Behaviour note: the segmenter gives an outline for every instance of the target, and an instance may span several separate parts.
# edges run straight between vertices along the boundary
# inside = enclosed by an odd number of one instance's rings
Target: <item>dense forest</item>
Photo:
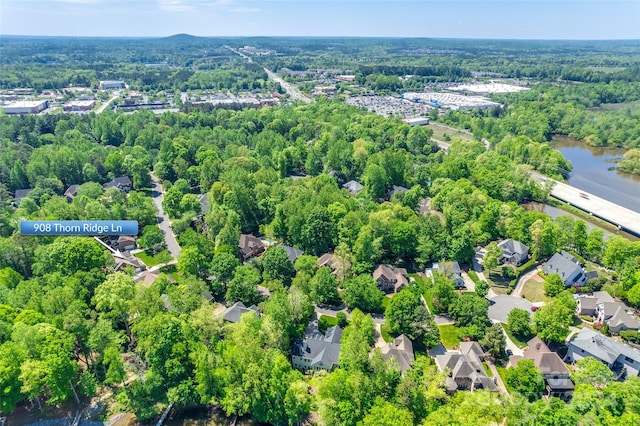
[[[164,403],[182,408],[218,403],[227,414],[251,414],[255,420],[277,424],[297,424],[312,408],[326,424],[425,424],[488,424],[506,418],[509,424],[528,424],[530,418],[548,419],[546,424],[608,424],[637,420],[637,378],[618,384],[605,374],[601,385],[579,376],[573,402],[539,400],[522,390],[525,399],[504,399],[481,392],[446,395],[442,374],[422,355],[406,375],[371,348],[374,324],[369,313],[384,312],[392,319],[396,308],[420,316],[420,324],[431,324],[430,314],[418,310],[425,283],[401,291],[386,309],[370,274],[377,263],[401,263],[413,271],[444,258],[470,263],[476,246],[505,236],[530,244],[535,257],[544,258],[562,247],[621,272],[622,293],[640,286],[634,265],[640,258],[639,245],[617,237],[604,243],[600,231],[588,231],[583,223],[556,219],[520,207],[519,202],[545,198],[545,191],[528,178],[529,167],[479,143],[455,142],[446,154],[429,141],[429,132],[333,102],[319,101],[311,105],[209,113],[58,116],[2,118],[3,237],[0,241],[1,371],[4,386],[1,410],[9,414],[25,398],[40,405],[61,403],[76,394],[92,396],[105,385],[114,388],[114,409],[133,410],[139,419],[156,417]],[[147,192],[151,168],[166,184],[165,204],[182,248],[171,282],[164,274],[149,288],[134,283],[131,272],[111,272],[113,260],[95,240],[79,237],[21,237],[15,230],[19,218],[126,218],[140,221],[144,240],[153,241],[154,210]],[[289,363],[292,340],[303,331],[315,304],[341,301],[353,311],[344,332],[339,370],[308,380]],[[485,299],[473,292],[459,296],[448,279],[441,275],[431,289],[436,310],[454,316],[460,335],[493,346]],[[256,232],[306,251],[293,265],[281,249],[270,249],[260,259],[241,265],[236,249],[240,232]],[[530,326],[551,340],[562,333],[573,298],[558,294],[552,308],[540,311]],[[223,324],[209,302],[200,297],[207,290],[221,303],[258,303],[263,316],[245,315],[239,324]],[[420,348],[439,342],[438,328],[390,322],[391,333],[412,335]],[[317,266],[316,256],[332,250],[346,266],[338,278]],[[105,192],[99,184],[121,174],[133,176],[134,190],[125,197],[115,187]],[[30,186],[36,188],[15,210],[9,206],[8,189]],[[349,179],[360,179],[366,188],[355,199],[339,187]],[[442,216],[417,214],[420,200],[428,196]],[[195,194],[207,192],[212,208],[198,221],[200,205]],[[388,202],[379,202],[393,184],[411,188]],[[64,188],[71,184],[82,184],[72,203],[61,196]],[[257,285],[269,288],[272,296],[264,300]]]

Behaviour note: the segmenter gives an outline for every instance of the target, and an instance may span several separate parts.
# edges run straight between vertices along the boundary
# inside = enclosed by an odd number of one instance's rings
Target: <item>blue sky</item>
[[[640,39],[640,0],[629,1],[615,0],[502,0],[494,1],[472,0],[250,0],[0,0],[0,34],[94,36],[166,36],[178,33],[186,33],[202,36],[367,36],[414,37],[540,39]]]

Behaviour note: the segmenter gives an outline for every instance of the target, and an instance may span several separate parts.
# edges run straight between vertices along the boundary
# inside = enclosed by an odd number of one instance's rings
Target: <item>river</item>
[[[570,185],[632,210],[640,213],[640,176],[621,173],[610,169],[616,165],[614,160],[621,158],[626,150],[618,148],[592,147],[580,141],[564,136],[553,136],[552,147],[562,153],[566,159],[572,163],[573,169],[567,181]]]

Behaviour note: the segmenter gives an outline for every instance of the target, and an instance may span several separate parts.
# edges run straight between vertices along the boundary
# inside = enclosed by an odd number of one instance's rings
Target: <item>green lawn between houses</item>
[[[441,340],[444,346],[448,349],[452,349],[458,346],[461,341],[459,335],[458,330],[455,325],[439,325],[438,327],[440,331]]]

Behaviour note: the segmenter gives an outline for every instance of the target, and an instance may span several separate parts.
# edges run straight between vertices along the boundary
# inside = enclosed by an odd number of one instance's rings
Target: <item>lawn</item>
[[[468,270],[467,274],[472,281],[477,284],[480,280],[476,272],[472,270]]]
[[[461,341],[459,336],[458,329],[453,325],[440,325],[438,327],[440,331],[441,340],[444,346],[448,349],[452,349],[458,346]]]
[[[522,296],[529,301],[533,303],[538,302],[542,302],[546,300],[544,293],[543,283],[531,278],[525,282],[522,292]]]
[[[529,340],[524,340],[522,339],[526,339],[521,336],[517,336],[517,338],[511,331],[508,325],[509,324],[501,324],[506,333],[509,338],[509,339],[513,341],[515,345],[522,349],[523,349],[528,346],[527,345],[527,341]]]
[[[382,309],[385,311],[392,297],[390,297],[384,296],[382,300]]]
[[[512,393],[513,391],[507,383],[506,378],[506,374],[507,368],[496,365],[496,368],[501,379],[507,389],[508,393]]]
[[[383,340],[388,343],[393,341],[393,338],[389,333],[386,322],[385,324],[381,324],[380,329]]]
[[[508,287],[492,286],[491,285],[491,289],[498,295],[505,295],[509,294],[509,289]]]
[[[338,321],[336,317],[333,317],[325,315],[321,315],[319,318],[319,321],[324,321],[327,325],[328,327],[332,327],[336,325],[337,325]]]
[[[172,260],[172,257],[168,250],[165,249],[154,256],[150,256],[146,251],[142,251],[134,255],[143,262],[147,267],[151,267],[157,265],[168,262],[168,261]]]
[[[429,310],[434,315],[436,311],[433,302],[432,289],[428,289],[424,291],[423,296],[426,302],[427,306]]]

